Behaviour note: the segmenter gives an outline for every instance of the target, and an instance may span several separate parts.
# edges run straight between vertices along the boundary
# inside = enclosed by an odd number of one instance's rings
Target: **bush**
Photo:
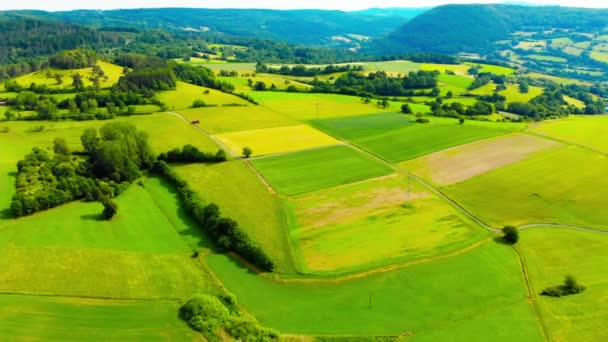
[[[197,108],[206,107],[207,105],[205,101],[201,99],[198,99],[194,101],[191,107],[193,108]]]
[[[157,160],[161,160],[170,163],[194,163],[217,162],[221,162],[226,161],[226,154],[224,150],[220,149],[215,154],[203,152],[193,145],[188,144],[180,148],[176,148],[168,152],[164,152],[160,154],[157,158]]]
[[[104,196],[103,198],[102,196],[101,202],[104,208],[102,215],[105,220],[110,220],[116,215],[118,208],[117,204],[114,202],[109,198]]]
[[[576,294],[585,291],[586,287],[578,283],[574,277],[570,275],[565,277],[563,285],[555,286],[544,289],[541,293],[541,295],[549,296],[554,297],[558,297]]]
[[[426,118],[422,117],[418,117],[416,120],[416,122],[424,124],[425,123],[429,123],[429,120]]]
[[[516,227],[512,226],[506,226],[502,228],[503,236],[503,241],[510,244],[514,244],[518,242],[519,236],[518,230]]]

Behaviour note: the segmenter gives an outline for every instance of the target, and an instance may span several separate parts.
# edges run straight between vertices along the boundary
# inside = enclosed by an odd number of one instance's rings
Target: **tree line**
[[[331,64],[324,67],[307,67],[303,65],[297,65],[292,67],[285,65],[277,68],[275,67],[270,67],[265,64],[258,62],[256,65],[256,73],[266,73],[283,75],[305,77],[311,77],[342,72],[359,71],[363,71],[364,69],[362,65],[353,65],[349,64],[345,65],[335,65]]]

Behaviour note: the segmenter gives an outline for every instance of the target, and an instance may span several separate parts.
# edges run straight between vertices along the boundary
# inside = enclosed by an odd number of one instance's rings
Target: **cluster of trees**
[[[214,154],[201,151],[196,147],[188,143],[181,148],[176,148],[170,151],[161,153],[156,159],[170,163],[213,163],[226,161],[226,154],[224,150],[220,149]]]
[[[335,65],[331,64],[324,67],[307,67],[303,65],[299,65],[291,67],[285,65],[278,68],[268,66],[260,62],[256,63],[256,73],[267,73],[285,75],[305,77],[311,77],[336,73],[340,72],[363,71],[363,66],[359,65]]]
[[[586,287],[578,283],[576,279],[573,276],[569,275],[565,277],[563,285],[555,286],[544,289],[541,293],[541,295],[549,296],[554,297],[558,297],[570,295],[577,294],[585,290]]]
[[[50,66],[60,69],[79,69],[94,66],[97,60],[97,55],[93,50],[85,49],[75,49],[73,50],[65,50],[53,55],[49,57],[48,61]]]
[[[114,88],[116,91],[123,92],[133,92],[142,94],[145,97],[153,97],[155,91],[163,91],[170,90],[175,88],[177,79],[172,69],[167,67],[161,68],[153,68],[137,69],[129,72],[122,76]]]
[[[437,87],[437,77],[440,73],[436,71],[424,71],[410,72],[408,75],[400,77],[389,77],[385,72],[379,71],[370,74],[366,76],[356,72],[350,72],[343,75],[338,78],[332,83],[317,80],[311,83],[313,86],[312,92],[335,93],[354,95],[365,97],[378,96],[404,96],[423,95],[420,93],[415,93],[415,89],[431,89],[428,95],[439,94],[439,90]]]
[[[216,297],[208,295],[198,295],[190,299],[179,309],[179,317],[188,323],[190,327],[198,331],[204,336],[207,341],[214,342],[220,342],[226,340],[218,333],[222,330],[226,332],[233,338],[240,341],[255,341],[270,342],[279,340],[279,333],[273,330],[260,326],[258,322],[253,319],[242,314],[241,310],[237,304],[236,297],[231,294]]]
[[[17,165],[16,192],[12,199],[11,206],[11,212],[16,217],[33,214],[33,213],[55,207],[74,200],[94,201],[113,197],[124,191],[127,185],[112,181],[99,179],[93,177],[86,162],[72,155],[65,140],[59,138],[54,140],[54,153],[52,154],[46,150],[36,147],[22,160]]]
[[[215,89],[228,93],[232,93],[236,88],[230,83],[217,80],[214,74],[210,69],[202,67],[196,67],[185,64],[180,64],[172,62],[171,61],[170,66],[177,77],[181,80],[185,82],[197,85]]]
[[[440,116],[455,117],[457,118],[463,115],[473,116],[478,115],[487,115],[491,114],[495,112],[495,107],[490,103],[482,101],[478,101],[471,105],[467,106],[459,102],[445,103],[442,102],[441,98],[438,98],[438,101],[433,102],[429,103],[432,111],[433,115]]]
[[[263,271],[271,272],[274,268],[274,263],[269,256],[240,229],[237,222],[232,219],[221,216],[219,207],[215,203],[205,204],[194,190],[178,174],[174,172],[166,162],[159,160],[154,165],[153,171],[167,180],[177,188],[180,200],[186,211],[203,231],[206,235],[210,237],[221,250],[234,252]]]

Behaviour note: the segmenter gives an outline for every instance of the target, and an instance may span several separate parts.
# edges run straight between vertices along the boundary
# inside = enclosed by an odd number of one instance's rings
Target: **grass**
[[[32,148],[33,144],[21,135],[13,131],[6,133],[0,133],[0,220],[0,226],[10,217],[8,209],[10,206],[11,200],[15,190],[15,178],[17,170],[17,162],[23,158]]]
[[[215,90],[179,81],[175,90],[160,92],[156,96],[167,105],[170,110],[176,110],[190,108],[195,100],[203,100],[208,105],[237,104],[247,105],[248,102],[238,97]],[[205,94],[208,90],[209,94]]]
[[[134,185],[126,193],[116,198],[119,209],[117,217],[111,222],[99,220],[102,208],[99,203],[84,203],[76,202],[30,216],[6,222],[0,230],[0,266],[3,270],[0,280],[0,292],[120,298],[174,298],[185,299],[198,292],[214,293],[218,291],[213,278],[190,258],[192,248],[186,244],[179,234],[191,226],[178,215],[165,215],[163,211],[178,210],[177,200],[172,197],[160,204],[145,188]],[[145,187],[161,186],[157,183],[146,182]],[[87,275],[74,278],[74,274]]]
[[[564,53],[575,56],[580,56],[584,50],[571,46],[567,46],[562,49],[562,50]]]
[[[539,156],[489,172],[483,175],[444,189],[447,194],[488,223],[497,227],[534,223],[554,223],[586,226],[601,229],[608,229],[608,217],[604,208],[605,200],[601,191],[596,190],[608,188],[608,180],[603,175],[603,170],[608,170],[608,158],[602,155],[575,147],[566,147],[549,151]],[[493,196],[488,194],[500,194],[500,196]]]
[[[38,85],[46,85],[51,88],[71,88],[73,81],[71,76],[77,73],[81,75],[85,86],[91,86],[94,84],[91,80],[92,72],[92,68],[63,70],[50,68],[17,77],[15,80],[18,84],[24,87],[29,87],[31,83],[36,83]],[[101,61],[95,63],[100,66],[108,79],[102,78],[100,80],[100,88],[108,88],[117,83],[122,74],[123,68],[113,64]],[[54,74],[60,74],[62,79],[62,84],[57,84]]]
[[[444,123],[438,124],[417,124],[390,132],[360,139],[354,141],[357,145],[391,162],[397,162],[418,157],[427,154],[447,148],[502,134],[505,132],[498,126],[495,128],[491,126],[471,125],[458,125],[454,119],[453,124]]]
[[[530,55],[526,56],[526,57],[531,59],[543,61],[547,61],[561,63],[566,63],[567,61],[567,59],[562,57],[548,56],[544,55],[540,55],[532,54],[534,55]]]
[[[414,123],[410,117],[400,113],[382,113],[375,114],[347,117],[334,118],[317,120],[310,121],[314,126],[327,133],[345,140],[351,140],[388,132],[412,125]]]
[[[122,301],[69,298],[21,296],[16,295],[0,295],[0,304],[3,308],[2,323],[0,327],[0,336],[10,336],[11,340],[24,341],[34,340],[57,341],[68,339],[73,340],[106,340],[110,337],[115,340],[178,341],[201,341],[201,337],[187,326],[183,321],[179,320],[176,314],[178,307],[177,303],[166,301]]]
[[[263,324],[287,333],[354,335],[395,335],[410,332],[414,334],[435,330],[438,326],[477,316],[482,317],[493,311],[512,304],[526,302],[526,293],[517,257],[509,248],[493,243],[486,244],[457,256],[418,264],[353,280],[318,282],[281,282],[258,276],[239,266],[224,255],[212,255],[206,261],[230,291],[238,296],[239,302]],[[509,319],[501,322],[506,326],[511,326],[512,319],[528,325],[517,328],[526,331],[533,331],[531,311],[523,311],[528,317],[505,316]],[[486,331],[488,339],[494,336],[492,331]],[[370,292],[373,306],[369,307]]]
[[[294,195],[381,176],[391,173],[390,169],[385,166],[347,146],[335,146],[327,148],[297,152],[279,156],[253,160],[254,167],[281,193],[287,195]]]
[[[399,164],[401,168],[411,171],[436,185],[445,186],[461,182],[504,166],[510,165],[561,145],[553,141],[519,133],[516,133],[476,142],[444,150]]]
[[[515,84],[508,84],[506,90],[500,92],[498,93],[506,97],[507,103],[518,102],[522,102],[526,103],[543,93],[543,88],[534,86],[529,86],[529,90],[526,94],[519,92],[519,86]]]
[[[545,121],[530,128],[531,131],[549,136],[555,138],[582,145],[608,154],[608,116],[572,116],[568,118],[557,120]]]
[[[199,126],[213,134],[217,134],[238,131],[298,125],[299,122],[286,116],[261,106],[255,106],[251,105],[246,107],[224,107],[202,108],[178,110],[178,112],[190,120],[200,120]]]
[[[312,94],[296,93],[274,92],[253,92],[251,95],[259,102],[270,109],[298,120],[309,120],[333,117],[348,116],[395,111],[400,109],[401,103],[392,102],[389,108],[382,108],[373,103],[369,104],[364,104],[359,97],[330,94]]]
[[[569,97],[571,96],[564,95],[563,97],[565,101],[569,104],[581,109],[584,109],[586,106],[584,102],[575,98]]]
[[[250,147],[253,152],[253,156],[286,152],[332,145],[338,144],[340,142],[321,132],[306,125],[298,125],[296,126],[291,126],[262,129],[225,133],[217,135],[215,137],[237,154],[240,154],[244,147]]]
[[[324,273],[348,272],[382,266],[392,263],[443,254],[466,246],[487,236],[486,232],[459,216],[453,208],[416,182],[399,175],[391,175],[297,196],[290,199],[294,220],[291,235],[301,259],[302,269],[313,274]]]
[[[608,299],[608,283],[605,276],[608,271],[608,256],[606,252],[608,248],[608,241],[606,237],[596,233],[559,229],[542,228],[522,231],[518,249],[522,251],[530,276],[532,287],[551,340],[567,341],[571,340],[588,341],[602,340],[604,336],[608,336],[608,313],[605,309],[605,304]],[[587,287],[585,291],[576,295],[558,298],[547,297],[538,295],[547,287],[562,284],[565,276],[571,274],[581,283]]]
[[[178,117],[173,115],[157,113],[148,115],[121,117],[113,120],[113,122],[121,121],[133,123],[140,129],[146,131],[150,137],[149,142],[153,149],[158,153],[188,144],[194,145],[205,151],[217,151],[218,147],[212,140]],[[22,136],[33,143],[44,146],[50,146],[56,137],[64,137],[73,149],[81,149],[80,137],[85,129],[89,127],[99,128],[109,122],[103,121],[69,121],[43,122],[17,121],[4,124],[13,132]],[[32,127],[43,125],[45,130],[39,132],[33,132]]]
[[[248,80],[251,79],[255,85],[256,82],[264,82],[269,90],[274,83],[277,90],[283,91],[292,85],[300,91],[310,90],[312,86],[276,75],[268,74],[258,74],[254,77],[218,77],[219,80],[235,85],[235,92],[239,93],[243,92],[247,93],[254,90],[248,85]]]
[[[439,71],[443,73],[447,71],[453,72],[457,75],[467,75],[467,72],[470,68],[470,66],[463,64],[458,64],[454,65],[450,64],[435,64],[425,63],[421,65],[421,70],[428,71]]]
[[[413,71],[417,71],[421,69],[421,65],[418,63],[402,60],[395,61],[373,62],[363,63],[365,71],[384,71],[388,73],[405,75],[406,74]]]
[[[443,73],[441,73],[438,78],[438,81],[445,84],[454,86],[460,88],[462,88],[465,93],[466,89],[470,86],[473,81],[474,80],[470,77],[455,75],[451,75]]]
[[[500,66],[487,64],[478,64],[470,63],[466,65],[479,65],[482,67],[481,71],[484,72],[489,72],[498,75],[504,75],[508,76],[513,74],[515,71],[515,69],[507,67]]]
[[[255,73],[255,63],[229,63],[217,61],[213,62],[202,63],[198,62],[193,64],[199,65],[207,68],[212,70],[217,73],[222,70],[231,71],[235,71],[249,73]],[[188,64],[192,64],[194,63],[190,63]]]
[[[174,168],[183,178],[189,180],[190,185],[197,191],[203,200],[218,204],[223,214],[235,219],[246,233],[262,246],[265,251],[270,254],[277,264],[278,273],[293,272],[292,259],[286,232],[286,219],[284,209],[280,200],[268,190],[250,169],[241,161],[231,161],[218,164],[205,165],[197,164],[178,166]]]

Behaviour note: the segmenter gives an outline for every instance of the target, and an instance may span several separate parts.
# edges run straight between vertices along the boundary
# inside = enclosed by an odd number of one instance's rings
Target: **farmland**
[[[330,86],[347,71],[301,76],[256,73],[256,64],[221,61],[223,44],[209,44],[204,47],[217,52],[212,59],[174,57],[173,67],[192,67],[190,76],[202,65],[217,73],[197,82],[183,76],[146,93],[137,84],[120,94],[123,108],[111,114],[103,96],[117,95],[118,78],[133,71],[105,62],[97,62],[107,76],[96,89],[89,77],[93,69],[47,70],[65,79],[62,84],[42,70],[15,77],[18,83],[37,82],[54,90],[36,97],[58,106],[55,117],[47,120],[37,116],[45,107],[11,103],[23,93],[0,91],[4,121],[0,122],[0,303],[4,309],[0,333],[21,340],[109,339],[130,340],[210,341],[180,320],[179,307],[196,295],[221,296],[221,305],[278,332],[284,341],[405,341],[494,340],[499,341],[598,340],[606,334],[605,281],[607,215],[605,208],[608,162],[607,117],[577,115],[559,119],[503,113],[498,104],[481,96],[493,96],[499,80],[470,91],[476,72],[505,76],[501,102],[531,104],[548,90],[531,81],[528,91],[520,92],[519,71],[501,66],[460,61],[453,65],[404,61],[352,62],[363,67],[361,81],[402,76],[414,71],[428,70],[432,84],[415,85],[395,95],[381,96],[371,91],[374,87],[336,92]],[[52,181],[64,172],[93,180],[98,193],[17,218],[23,187]],[[148,140],[151,155],[137,154],[148,162],[131,181],[117,171],[101,177],[103,163]],[[545,287],[558,285],[571,272],[588,288],[583,293],[565,298],[551,298],[539,295]],[[141,130],[128,148],[114,143],[116,131],[101,129],[114,124],[132,124]],[[90,112],[67,109],[66,103],[83,93],[101,100]],[[499,229],[508,224],[518,227],[520,241],[512,247],[499,237]],[[587,110],[588,94],[571,93],[562,100]],[[85,90],[72,89],[71,74],[85,74]],[[42,163],[21,160],[36,146]],[[483,102],[493,110],[479,115],[467,110]],[[89,141],[82,134],[90,127],[103,132]],[[111,219],[107,219],[108,199],[118,208]],[[574,46],[574,41],[554,40],[551,46]],[[219,331],[223,340],[232,340],[227,329]],[[305,68],[324,68],[329,64],[306,64]],[[268,90],[255,89],[255,82],[264,82]],[[311,91],[320,81],[329,88]],[[561,101],[556,111],[571,109]],[[238,72],[227,78],[219,70]],[[117,147],[107,154],[99,152],[108,147]],[[250,47],[234,46],[242,54]],[[38,176],[19,179],[27,172]],[[268,64],[295,67],[293,63]]]

